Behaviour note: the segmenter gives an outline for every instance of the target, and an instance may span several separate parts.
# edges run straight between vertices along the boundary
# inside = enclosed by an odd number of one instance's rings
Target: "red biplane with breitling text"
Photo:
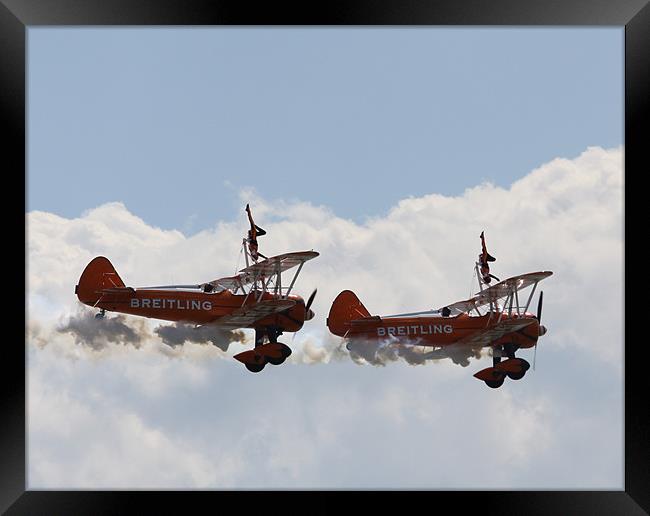
[[[247,266],[234,276],[221,278],[201,284],[189,285],[174,285],[134,288],[126,286],[108,259],[102,256],[94,258],[85,268],[75,289],[78,299],[83,303],[101,310],[95,317],[102,318],[107,310],[162,320],[213,326],[223,329],[255,328],[255,348],[238,354],[233,357],[243,363],[249,371],[260,372],[267,363],[280,366],[291,353],[291,349],[276,339],[285,332],[295,332],[301,329],[304,323],[314,317],[314,313],[310,308],[316,293],[315,289],[306,303],[301,296],[292,293],[295,282],[305,262],[320,255],[313,251],[293,252],[267,258],[258,251],[257,237],[267,233],[253,222],[248,204],[246,208],[251,228],[242,243]],[[282,273],[297,266],[297,270],[288,284],[282,281]]]
[[[480,291],[474,297],[445,306],[440,309],[386,316],[371,315],[353,292],[349,290],[342,291],[332,304],[327,321],[327,326],[332,333],[348,339],[348,350],[352,341],[358,346],[367,345],[371,342],[384,341],[387,345],[406,346],[421,346],[444,350],[439,356],[451,356],[450,352],[461,348],[475,350],[490,346],[493,351],[493,365],[478,372],[474,376],[493,388],[499,388],[507,377],[514,380],[522,379],[530,365],[526,360],[514,356],[517,349],[537,347],[538,338],[546,333],[546,329],[541,323],[543,292],[540,292],[536,315],[527,311],[538,283],[551,275],[550,270],[524,274],[501,281],[490,273],[489,263],[496,260],[487,251],[483,232],[481,236],[482,250],[475,265]],[[532,290],[522,306],[520,297],[522,291],[532,285]],[[497,284],[489,286],[493,278]]]

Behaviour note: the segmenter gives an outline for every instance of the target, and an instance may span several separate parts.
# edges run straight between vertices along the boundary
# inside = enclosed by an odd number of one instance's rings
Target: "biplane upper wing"
[[[454,303],[446,306],[452,313],[459,312],[469,312],[477,306],[475,297],[467,300]]]
[[[454,345],[486,346],[508,333],[514,332],[536,322],[536,319],[527,318],[525,319],[505,319],[495,325],[486,327],[486,328],[459,340]]]
[[[479,306],[485,305],[496,301],[509,295],[515,291],[519,291],[544,279],[553,273],[550,271],[540,271],[521,275],[506,279],[476,294],[477,304]]]
[[[477,307],[483,306],[497,301],[509,295],[515,291],[518,292],[544,279],[553,274],[551,271],[541,271],[521,275],[506,279],[478,293],[473,297],[467,300],[457,302],[446,306],[452,311],[468,312]],[[441,306],[440,310],[445,308]]]
[[[254,282],[260,278],[283,272],[293,267],[319,256],[319,253],[314,251],[305,251],[301,252],[293,252],[271,257],[243,269],[235,276],[220,278],[209,282],[212,286],[225,289],[232,289],[246,285]]]
[[[222,289],[236,289],[240,287],[244,284],[243,278],[244,274],[239,274],[234,276],[221,278],[208,282],[213,286]]]
[[[219,318],[209,324],[229,328],[238,328],[247,327],[259,320],[271,315],[288,309],[295,305],[296,301],[288,299],[273,299],[242,307],[234,311],[229,315]]]
[[[266,277],[277,273],[281,273],[293,267],[319,256],[319,253],[314,251],[304,251],[302,252],[296,252],[288,253],[268,258],[241,270],[240,273],[245,276],[247,282],[255,281],[255,278]]]

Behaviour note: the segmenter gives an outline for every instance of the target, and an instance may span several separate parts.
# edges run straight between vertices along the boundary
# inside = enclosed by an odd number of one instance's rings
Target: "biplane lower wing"
[[[217,319],[209,324],[233,329],[245,327],[249,327],[257,321],[262,319],[270,315],[284,311],[295,305],[295,301],[288,299],[275,299],[260,302],[248,307],[243,307],[236,310],[229,315]]]
[[[454,343],[454,345],[487,346],[501,337],[506,334],[517,331],[530,325],[536,323],[536,319],[527,318],[525,319],[505,319],[495,325],[486,327],[486,328],[461,339]]]

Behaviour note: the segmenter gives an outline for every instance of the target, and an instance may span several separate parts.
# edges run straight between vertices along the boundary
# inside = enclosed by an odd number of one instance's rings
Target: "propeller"
[[[547,330],[544,326],[541,325],[541,321],[543,301],[543,291],[540,291],[540,294],[538,302],[537,311],[537,318],[539,325],[539,337],[545,334]],[[534,348],[533,370],[535,370],[536,355],[537,345],[538,341],[536,340]]]
[[[317,289],[314,289],[314,290],[311,294],[305,306],[305,320],[309,320],[313,318],[315,314],[314,313],[314,312],[310,310],[310,306],[311,306],[313,302],[317,292]]]
[[[317,290],[316,288],[311,294],[306,303],[305,306],[304,316],[302,320],[295,319],[290,313],[293,307],[288,308],[281,313],[289,319],[298,324],[301,324],[305,321],[311,320],[315,316],[314,312],[309,309],[314,300]],[[294,337],[295,339],[295,332]]]

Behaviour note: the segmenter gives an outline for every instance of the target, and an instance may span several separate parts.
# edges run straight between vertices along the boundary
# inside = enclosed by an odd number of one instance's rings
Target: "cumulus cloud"
[[[248,486],[258,470],[268,475],[259,487],[367,486],[462,487],[463,477],[474,487],[542,486],[533,464],[544,452],[571,461],[570,442],[580,443],[584,433],[560,436],[561,403],[583,404],[595,392],[605,393],[602,407],[620,408],[620,380],[622,359],[623,149],[590,148],[574,159],[558,158],[530,172],[506,189],[483,183],[454,198],[432,194],[402,200],[383,215],[357,222],[341,218],[329,208],[304,202],[264,199],[253,191],[241,192],[242,206],[250,202],[257,223],[268,232],[260,240],[260,250],[268,256],[292,250],[317,250],[321,256],[305,265],[295,289],[304,296],[319,287],[312,309],[317,313],[298,334],[282,337],[295,350],[285,364],[252,376],[230,357],[229,342],[250,343],[246,331],[220,335],[206,330],[115,315],[98,326],[92,311],[81,312],[73,289],[84,267],[97,254],[109,258],[126,284],[134,287],[172,283],[194,284],[233,274],[237,270],[241,240],[247,228],[244,212],[191,236],[150,226],[121,203],[108,203],[71,220],[41,211],[28,212],[28,336],[30,347],[30,416],[35,425],[30,428],[30,487],[59,486],[64,472],[85,459],[57,456],[51,438],[62,448],[81,441],[92,448],[92,441],[72,422],[66,439],[55,435],[46,400],[50,391],[64,414],[67,406],[82,421],[99,410],[110,413],[121,403],[120,421],[146,442],[128,479],[136,486]],[[487,366],[485,352],[470,349],[455,353],[398,346],[346,348],[343,340],[328,333],[325,321],[331,302],[341,290],[352,289],[373,315],[432,309],[470,296],[478,289],[473,269],[483,230],[491,253],[497,258],[491,272],[502,278],[530,271],[552,270],[555,274],[544,282],[544,323],[550,330],[539,343],[538,359],[545,355],[547,383],[530,374],[494,392],[472,378],[471,372]],[[458,426],[444,428],[448,412],[454,421],[471,411],[472,428],[487,434],[463,433],[463,443],[489,467],[476,466],[470,476],[449,449],[432,458],[426,448],[392,440],[397,456],[378,459],[365,439],[387,439],[403,424],[423,440],[434,427],[438,444],[457,438]],[[114,472],[120,464],[99,452],[94,459],[108,462],[111,472],[92,469],[89,483],[71,476],[69,486],[123,486]],[[599,478],[590,477],[590,487],[612,487],[621,476],[606,469],[612,455],[588,458],[592,471],[603,471]],[[616,438],[623,429],[597,409],[584,419],[607,427],[606,436]],[[178,475],[141,478],[157,473],[183,454],[189,458]],[[374,473],[362,480],[354,466],[344,473],[339,465],[352,460]],[[212,446],[212,427],[229,448],[228,454]],[[126,457],[132,450],[123,438],[117,438],[117,457]],[[163,416],[163,408],[185,414],[187,424]],[[582,487],[580,471],[571,470],[568,487]],[[511,451],[499,455],[493,446],[510,438]],[[84,366],[62,375],[71,356]],[[594,303],[607,304],[607,317],[594,315]],[[571,380],[577,375],[590,380],[589,388]],[[562,480],[550,474],[546,488]],[[609,378],[593,373],[607,366]],[[201,449],[216,462],[201,461]],[[201,406],[189,402],[200,391]],[[161,402],[157,411],[151,408],[151,399]],[[390,424],[388,414],[403,414]],[[276,445],[256,447],[264,439]],[[446,470],[434,468],[433,463],[447,465]],[[102,363],[88,357],[106,356]],[[518,388],[519,398],[507,393]],[[591,435],[594,448],[601,443]],[[109,431],[101,438],[111,442]]]

